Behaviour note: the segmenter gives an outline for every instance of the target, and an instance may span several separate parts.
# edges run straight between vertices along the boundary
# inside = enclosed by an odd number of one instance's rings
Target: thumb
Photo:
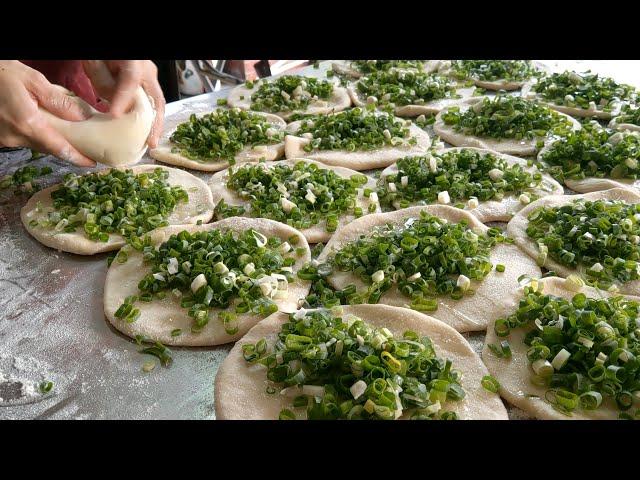
[[[74,121],[81,121],[88,118],[89,112],[83,108],[78,98],[73,96],[64,88],[47,82],[41,83],[39,82],[34,85],[31,91],[40,106],[54,115],[65,120]]]

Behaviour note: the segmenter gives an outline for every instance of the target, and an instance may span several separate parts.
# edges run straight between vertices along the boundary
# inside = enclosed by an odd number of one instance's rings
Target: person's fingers
[[[100,97],[107,99],[111,99],[115,92],[116,83],[109,69],[103,60],[84,60],[82,62],[83,68],[92,85]]]
[[[131,109],[133,105],[137,88],[142,84],[142,71],[134,62],[121,67],[117,73],[116,82],[113,98],[111,99],[110,112],[114,117],[118,117]]]
[[[35,76],[30,86],[30,92],[34,97],[40,106],[54,115],[60,118],[71,121],[81,121],[87,119],[87,114],[82,108],[78,102],[76,102],[72,96],[68,94],[66,89],[49,83],[43,76]]]
[[[145,84],[144,88],[148,95],[152,98],[155,111],[155,117],[148,139],[148,144],[150,148],[156,148],[163,128],[165,105],[165,101],[163,93],[155,78],[150,82]]]
[[[52,127],[41,117],[39,118],[30,122],[31,131],[27,133],[30,145],[26,146],[34,147],[37,151],[49,153],[61,159],[82,167],[93,167],[97,163],[83,155],[76,149],[57,131]]]

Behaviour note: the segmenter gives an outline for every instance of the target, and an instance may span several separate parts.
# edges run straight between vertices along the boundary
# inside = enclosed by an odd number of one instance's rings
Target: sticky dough
[[[147,149],[147,141],[155,116],[155,112],[150,99],[142,88],[138,87],[136,91],[134,105],[131,111],[115,119],[111,114],[99,112],[79,97],[73,96],[72,100],[84,111],[89,119],[77,122],[64,120],[42,109],[39,110],[52,127],[56,130],[74,147],[81,153],[94,161],[111,166],[122,166],[131,165],[139,162]]]

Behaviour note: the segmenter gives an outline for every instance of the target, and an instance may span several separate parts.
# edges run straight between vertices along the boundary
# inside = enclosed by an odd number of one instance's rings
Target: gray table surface
[[[148,374],[142,371],[142,364],[152,358],[138,353],[139,346],[110,326],[103,313],[102,298],[107,262],[107,254],[86,257],[60,252],[43,246],[27,233],[18,217],[20,209],[28,199],[28,194],[14,195],[9,189],[0,192],[0,419],[214,419],[213,382],[218,367],[231,345],[205,348],[172,348],[174,361],[169,368],[158,366]],[[546,62],[554,71],[565,68],[592,69],[631,83],[640,76],[640,62]],[[215,109],[217,98],[226,96],[225,90],[167,104],[166,132],[190,114]],[[11,173],[28,162],[31,156],[29,150],[0,152],[0,177]],[[58,183],[65,173],[82,171],[47,155],[30,163],[37,166],[50,165],[55,172],[42,181],[44,186]],[[319,69],[309,67],[299,73],[322,77],[331,62],[323,62]],[[484,334],[466,335],[477,351],[481,350]],[[45,380],[54,382],[53,390],[44,396],[36,388]],[[509,407],[511,418],[526,418],[521,411]],[[206,180],[210,174],[191,172]],[[141,163],[154,163],[146,155]]]

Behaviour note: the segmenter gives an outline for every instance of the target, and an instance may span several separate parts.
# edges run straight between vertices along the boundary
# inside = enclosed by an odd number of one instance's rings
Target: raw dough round
[[[491,81],[473,78],[469,79],[478,87],[494,91],[502,90],[511,91],[520,89],[524,85],[531,81],[529,80],[512,80],[500,79]],[[454,76],[451,67],[451,61],[441,61],[438,70],[439,74]],[[537,62],[533,62],[533,64],[537,69],[547,71],[547,68]]]
[[[243,200],[233,191],[225,187],[228,176],[228,169],[217,173],[210,178],[209,185],[213,195],[213,202],[216,206],[222,199],[229,205],[237,205],[248,206],[250,202]],[[317,165],[323,169],[333,170],[337,174],[345,178],[349,178],[353,175],[358,174],[356,171],[341,167],[335,167],[327,165],[311,160],[301,158],[285,160],[275,163],[263,163],[265,168],[269,168],[274,165],[280,165],[285,164],[293,167],[299,162],[304,162]],[[306,238],[309,243],[326,242],[334,234],[327,231],[325,227],[325,223],[322,222],[307,229],[300,230]],[[357,190],[360,192],[356,198],[356,206],[362,207],[364,213],[367,214],[370,201],[362,193],[364,188],[369,188],[375,191],[375,180],[367,176],[369,182]],[[355,219],[354,215],[347,215],[339,218],[337,231]],[[381,211],[378,203],[376,213]],[[251,164],[257,164],[256,161]],[[245,216],[250,217],[247,213]]]
[[[175,128],[170,131],[164,133],[160,139],[157,148],[150,150],[150,156],[158,161],[172,165],[180,166],[196,170],[210,172],[214,172],[222,170],[229,166],[228,161],[221,159],[197,160],[193,160],[179,153],[172,153],[173,143],[169,140],[175,129]],[[236,163],[261,160],[272,161],[281,158],[284,153],[284,142],[261,146],[247,146],[240,151],[235,157]],[[258,112],[251,112],[257,115],[264,116],[266,121],[270,123],[273,127],[279,130],[285,129],[286,123],[283,119],[275,115]]]
[[[395,335],[402,335],[404,331],[411,330],[420,335],[428,335],[433,342],[438,356],[452,360],[454,369],[460,370],[463,374],[461,383],[466,393],[465,397],[459,401],[447,402],[445,409],[455,411],[460,419],[480,419],[503,420],[508,419],[506,410],[498,395],[486,391],[481,385],[481,378],[489,373],[486,368],[464,337],[445,324],[429,316],[408,309],[381,305],[343,306],[343,313],[354,315],[377,328],[386,327]],[[258,420],[277,419],[282,408],[292,408],[290,400],[277,393],[272,395],[266,393],[267,380],[264,369],[251,366],[244,360],[242,353],[242,345],[256,342],[263,338],[267,340],[268,348],[272,348],[282,325],[288,320],[287,315],[280,313],[275,313],[251,329],[232,349],[218,370],[215,382],[215,406],[216,418],[220,420]],[[304,409],[294,409],[303,413]]]
[[[564,184],[569,188],[579,193],[586,193],[616,188],[623,188],[640,189],[640,180],[624,178],[616,179],[608,178],[587,177],[583,179],[565,179]],[[554,142],[552,142],[544,146],[538,154],[537,158],[539,162],[544,164],[543,157],[551,148]]]
[[[191,333],[192,318],[188,314],[188,308],[181,308],[180,301],[169,292],[163,300],[154,299],[150,302],[138,301],[135,305],[141,312],[140,316],[134,323],[128,323],[115,317],[115,313],[127,296],[139,294],[138,283],[151,269],[145,265],[141,252],[131,251],[126,263],[113,262],[107,273],[104,294],[104,308],[107,319],[118,330],[131,337],[141,334],[167,345],[196,346],[209,346],[232,342],[240,338],[263,317],[250,313],[238,315],[238,332],[233,335],[228,335],[216,315],[222,309],[210,309],[210,322],[198,333]],[[308,244],[300,232],[284,224],[265,219],[250,219],[239,217],[234,217],[213,223],[204,225],[176,225],[155,230],[150,233],[153,244],[157,246],[166,241],[173,235],[185,230],[190,232],[205,231],[216,229],[229,229],[239,233],[252,228],[268,237],[275,236],[285,240],[296,234],[300,239],[297,246],[306,249],[305,254],[297,258],[294,267],[294,273],[310,260],[311,256]],[[290,283],[287,298],[275,301],[281,311],[293,311],[297,309],[298,299],[306,296],[310,287],[310,282],[297,279],[294,283]],[[182,335],[171,337],[171,331],[177,328],[182,329]]]
[[[409,128],[410,135],[418,140],[416,145],[404,146],[393,146],[385,147],[375,150],[348,151],[344,150],[314,150],[310,152],[306,152],[303,147],[311,141],[306,138],[295,136],[295,132],[299,129],[302,121],[297,121],[289,124],[286,131],[290,134],[285,137],[285,155],[287,159],[298,158],[305,158],[315,160],[328,165],[344,167],[359,171],[377,168],[382,168],[390,165],[399,159],[407,156],[424,154],[431,145],[431,140],[428,134],[412,122]]]
[[[453,126],[449,126],[441,119],[446,110],[442,110],[436,117],[436,121],[433,127],[435,132],[443,140],[455,146],[466,147],[473,147],[491,150],[502,153],[520,156],[528,156],[535,155],[538,150],[537,143],[541,138],[516,140],[518,139],[497,139],[489,137],[478,137],[462,133],[455,130]],[[575,130],[581,129],[581,125],[578,121],[563,113],[558,113],[570,119],[573,124]],[[470,106],[462,104],[459,111],[463,112],[467,110]],[[546,137],[542,139],[549,141]]]
[[[528,215],[535,209],[542,206],[555,207],[570,204],[579,199],[584,199],[588,201],[593,201],[602,199],[611,200],[620,200],[629,204],[640,203],[640,194],[630,189],[616,188],[607,190],[577,195],[555,195],[544,197],[530,204],[515,215],[507,226],[507,233],[514,239],[516,244],[528,255],[535,260],[538,256],[538,250],[537,243],[530,238],[526,232],[528,224]],[[555,272],[562,277],[566,277],[572,274],[583,274],[587,271],[585,266],[579,264],[577,268],[571,268],[557,262],[548,255],[544,267]],[[640,280],[634,280],[618,286],[622,294],[640,295]]]
[[[116,167],[130,165],[139,162],[147,149],[147,141],[155,116],[155,111],[149,98],[141,86],[136,89],[134,105],[131,111],[115,119],[111,114],[99,112],[79,97],[72,95],[72,99],[88,116],[87,120],[75,122],[61,119],[41,108],[40,112],[47,120],[52,127],[62,134],[65,139],[82,154],[97,162]]]
[[[467,203],[464,209],[475,216],[483,223],[495,221],[509,221],[517,211],[525,207],[519,200],[519,195],[509,195],[500,200],[479,201],[478,208],[470,209]],[[459,147],[455,148],[444,149],[437,152],[439,156],[448,152],[464,150],[473,150],[485,154],[492,154],[505,160],[508,165],[521,165],[524,170],[531,172],[537,171],[534,167],[529,167],[526,161],[521,158],[484,149],[480,149],[471,147]],[[564,193],[563,187],[551,177],[547,174],[543,174],[541,187],[530,191],[540,196],[552,195],[560,195]],[[381,178],[396,174],[398,171],[397,163],[386,168],[381,174]]]
[[[494,330],[495,320],[499,318],[503,318],[515,312],[523,293],[523,287],[514,286],[511,291],[506,291],[500,296],[507,313],[496,313],[488,328],[482,355],[482,359],[491,373],[500,383],[499,393],[507,401],[537,418],[542,419],[564,420],[568,419],[581,420],[594,420],[617,419],[618,411],[612,400],[606,399],[597,411],[577,410],[569,417],[559,412],[544,400],[546,388],[537,386],[530,382],[531,368],[526,354],[529,347],[522,342],[527,330],[523,328],[514,329],[507,337],[497,337]],[[543,286],[543,293],[565,298],[569,300],[578,293],[565,286],[566,281],[557,277],[548,277],[537,281]],[[511,359],[497,357],[488,348],[488,344],[498,344],[504,339],[508,340],[512,354]],[[589,297],[595,298],[610,297],[611,293],[584,286],[580,291]],[[627,297],[633,300],[640,301],[639,297]]]
[[[274,112],[274,114],[285,120],[287,120],[294,115],[299,114],[309,115],[326,114],[341,111],[351,106],[351,100],[346,89],[342,87],[334,86],[333,92],[328,99],[311,101],[305,110]],[[232,89],[227,98],[227,102],[230,107],[240,108],[244,110],[251,110],[252,101],[251,98],[252,94],[256,93],[259,87],[255,85],[253,89],[249,89],[243,84]]]
[[[595,117],[600,119],[607,120],[618,114],[618,111],[604,111],[597,108],[595,110],[591,110],[578,107],[573,107],[551,103],[531,89],[535,83],[528,82],[522,87],[521,96],[524,98],[537,101],[539,103],[555,110],[574,117]]]
[[[444,108],[462,103],[469,104],[476,103],[480,97],[472,97],[475,90],[475,86],[470,88],[464,88],[456,89],[461,98],[447,98],[435,100],[420,105],[414,104],[396,106],[394,110],[395,115],[402,117],[416,117],[423,114],[428,115],[437,114]],[[354,86],[348,86],[347,91],[354,105],[358,107],[365,107],[367,104],[366,99],[358,92]]]
[[[93,241],[86,237],[81,227],[73,233],[55,232],[55,230],[41,227],[30,227],[29,222],[33,220],[45,220],[47,216],[46,209],[53,208],[53,201],[50,194],[59,188],[59,184],[44,189],[34,194],[21,210],[21,219],[27,231],[40,242],[49,247],[68,252],[83,255],[92,255],[98,253],[117,250],[125,245],[125,240],[121,235],[111,234],[107,242]],[[180,224],[194,224],[201,220],[204,224],[212,218],[214,206],[210,190],[204,181],[183,170],[157,165],[143,165],[130,168],[136,174],[154,171],[157,167],[169,172],[168,183],[174,186],[181,186],[188,192],[189,202],[179,202],[167,220],[171,225]],[[42,206],[44,211],[36,212],[38,201]],[[107,173],[111,169],[105,169],[99,173]]]
[[[360,78],[366,75],[352,66],[350,61],[332,62],[332,67],[333,71],[341,75],[345,75],[354,78]],[[423,69],[426,73],[431,73],[437,71],[440,65],[439,61],[425,61]],[[412,69],[402,68],[408,70],[415,70],[417,69]]]
[[[438,310],[429,314],[460,332],[485,330],[488,323],[501,308],[500,296],[517,284],[518,277],[524,274],[531,276],[541,276],[541,271],[534,261],[523,254],[514,244],[499,243],[491,249],[490,260],[494,265],[501,264],[506,266],[505,272],[498,272],[494,269],[480,282],[472,281],[471,289],[475,289],[475,294],[464,296],[456,301],[449,296],[438,296]],[[469,228],[484,233],[489,229],[470,213],[453,207],[442,205],[428,205],[419,207],[411,207],[393,212],[367,215],[358,219],[336,232],[327,244],[317,260],[321,263],[326,262],[331,253],[345,244],[371,232],[374,228],[388,224],[401,226],[410,218],[419,218],[421,210],[455,224],[466,219]],[[341,289],[350,284],[355,284],[358,290],[365,288],[365,284],[351,272],[342,272],[338,271],[330,275],[327,280],[335,289]],[[394,286],[381,296],[380,303],[395,306],[408,306],[411,302],[410,298],[402,294]]]

